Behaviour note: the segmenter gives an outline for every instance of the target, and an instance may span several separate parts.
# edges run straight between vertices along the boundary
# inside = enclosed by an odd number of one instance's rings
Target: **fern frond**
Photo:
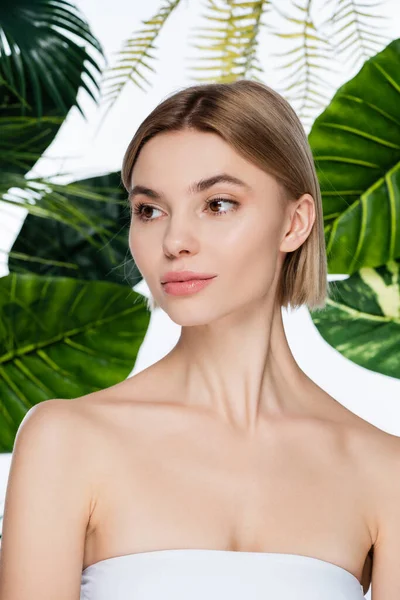
[[[103,87],[101,96],[103,101],[108,107],[105,114],[107,114],[112,107],[124,88],[130,81],[145,91],[140,80],[144,81],[150,86],[149,82],[140,70],[144,68],[156,72],[149,62],[155,59],[151,52],[155,47],[154,43],[169,17],[178,6],[182,0],[168,0],[162,5],[154,16],[149,19],[141,22],[145,26],[134,32],[124,43],[121,50],[117,53],[116,64],[105,71],[104,78],[102,83]]]
[[[276,11],[286,22],[291,24],[291,32],[283,32],[285,24],[274,30],[273,35],[283,38],[295,40],[295,47],[282,54],[270,53],[278,57],[284,56],[289,59],[284,63],[277,66],[280,71],[289,71],[288,75],[281,79],[281,84],[286,84],[279,90],[289,102],[294,104],[298,115],[305,123],[315,117],[315,111],[325,107],[334,89],[325,76],[317,72],[332,70],[333,49],[327,38],[316,28],[311,13],[313,5],[313,0],[300,0],[291,3],[291,14],[284,13],[281,9],[279,0],[275,0],[274,7]],[[327,88],[328,93],[323,93],[322,88]]]
[[[332,16],[329,20],[332,31],[332,40],[336,48],[338,55],[346,55],[346,59],[351,56],[354,59],[349,68],[353,68],[358,64],[368,59],[379,51],[385,45],[390,41],[390,37],[381,33],[385,27],[378,21],[388,21],[388,17],[376,14],[372,9],[383,4],[383,2],[372,2],[368,0],[327,0],[326,5],[331,5],[333,10]]]
[[[213,63],[205,66],[194,66],[190,68],[195,71],[211,71],[207,77],[192,77],[195,82],[229,82],[246,77],[260,81],[255,72],[263,72],[256,54],[258,46],[258,39],[261,27],[266,25],[261,20],[266,11],[266,7],[270,4],[269,0],[246,1],[234,0],[208,0],[206,8],[209,12],[202,16],[210,23],[215,22],[215,27],[196,28],[192,30],[204,31],[206,35],[197,35],[198,40],[204,39],[208,41],[208,45],[198,44],[191,44],[191,46],[204,51],[203,56],[194,58],[196,62],[209,61]]]

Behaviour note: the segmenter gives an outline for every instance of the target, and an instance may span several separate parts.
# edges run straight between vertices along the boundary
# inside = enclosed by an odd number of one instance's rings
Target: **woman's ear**
[[[289,209],[290,214],[289,221],[286,232],[280,246],[280,250],[283,252],[292,252],[301,246],[305,241],[309,235],[315,220],[315,206],[313,198],[309,193],[305,193],[297,201],[293,202]]]

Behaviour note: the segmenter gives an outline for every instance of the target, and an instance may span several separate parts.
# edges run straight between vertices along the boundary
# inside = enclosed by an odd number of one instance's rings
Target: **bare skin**
[[[314,384],[315,410],[262,422],[256,435],[249,438],[231,430],[204,408],[177,402],[168,357],[130,379],[109,389],[76,399],[78,412],[88,420],[94,435],[98,484],[86,533],[83,568],[110,557],[162,549],[197,548],[243,551],[292,553],[320,558],[348,570],[362,583],[365,594],[371,582],[371,551],[377,534],[378,520],[376,508],[378,494],[371,494],[377,487],[383,451],[389,456],[392,438],[349,411]],[[156,387],[169,390],[163,397],[154,397]]]
[[[133,170],[131,183],[156,190],[157,200],[142,193],[132,199],[132,205],[143,202],[152,206],[145,211],[151,222],[141,221],[136,213],[131,217],[130,250],[157,303],[182,327],[179,342],[165,358],[117,386],[74,400],[96,432],[99,481],[86,534],[84,568],[106,558],[161,549],[188,548],[290,553],[316,557],[340,566],[359,578],[367,592],[372,567],[368,555],[377,537],[382,452],[387,452],[393,438],[353,414],[316,385],[298,366],[290,350],[283,327],[281,309],[276,302],[278,278],[285,255],[299,247],[309,235],[315,219],[314,199],[308,194],[285,206],[276,180],[238,154],[217,135],[192,130],[158,135],[144,145]],[[218,274],[212,283],[196,295],[176,298],[165,293],[160,281],[166,271],[185,269]],[[188,193],[189,184],[223,171],[235,175],[247,183],[248,189],[221,183],[194,195]],[[214,217],[204,202],[218,197],[239,202],[239,208]]]

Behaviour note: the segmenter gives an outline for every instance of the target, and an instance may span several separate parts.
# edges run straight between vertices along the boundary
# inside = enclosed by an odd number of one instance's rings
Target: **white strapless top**
[[[362,600],[364,596],[362,585],[354,575],[340,566],[317,558],[294,554],[200,549],[165,549],[131,554],[102,560],[87,567],[82,573],[80,600]]]

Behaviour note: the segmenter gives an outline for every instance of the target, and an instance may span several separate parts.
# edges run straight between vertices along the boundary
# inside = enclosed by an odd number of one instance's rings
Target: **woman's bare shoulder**
[[[381,469],[384,465],[388,465],[396,456],[400,447],[400,437],[383,430],[369,421],[366,420],[357,415],[354,415],[354,433],[358,432],[356,438],[360,445],[359,447],[363,456],[374,464],[378,464]]]
[[[98,462],[96,458],[103,445],[102,441],[104,432],[99,425],[105,420],[101,418],[101,410],[95,408],[101,404],[101,400],[97,393],[70,399],[61,398],[51,399],[39,403],[31,408],[25,416],[16,436],[26,429],[26,424],[33,420],[36,424],[36,428],[41,427],[42,431],[52,431],[53,437],[58,437],[62,434],[74,447],[80,449],[82,467],[87,467],[87,474],[94,473],[94,464]]]
[[[82,418],[89,418],[94,425],[99,424],[103,418],[109,419],[112,414],[118,416],[119,413],[123,413],[127,410],[133,410],[135,407],[143,404],[145,400],[145,396],[141,382],[140,373],[107,388],[83,395],[72,400],[74,409]]]
[[[346,432],[346,438],[348,446],[353,451],[352,455],[356,459],[358,468],[363,472],[368,473],[375,478],[376,483],[384,483],[391,470],[391,466],[396,460],[400,447],[400,437],[383,430],[369,421],[352,412],[347,421],[347,426],[342,429]]]
[[[105,416],[110,424],[121,416],[126,417],[135,411],[138,418],[140,414],[144,414],[143,408],[156,405],[167,406],[171,397],[175,395],[168,385],[172,378],[164,365],[164,359],[153,364],[122,381],[114,385],[82,396],[74,399],[77,410],[83,414],[89,414],[97,423],[97,418],[101,419]]]
[[[395,492],[394,482],[400,481],[400,437],[381,429],[368,421],[358,417],[355,422],[357,426],[353,429],[355,443],[353,447],[357,450],[354,454],[357,461],[357,473],[361,476],[365,476],[367,487],[366,493],[374,524],[373,542],[375,543],[386,511],[386,505]],[[396,485],[398,489],[396,493],[400,501],[400,485]]]
[[[380,489],[381,493],[381,500],[384,501],[387,496],[395,492],[396,485],[400,495],[400,486],[398,483],[400,480],[400,437],[377,428],[373,428],[377,430],[374,437],[375,443],[370,445],[368,452],[368,458],[375,467],[375,471],[379,476],[380,483],[382,484]]]
[[[107,444],[107,453],[110,449],[109,442],[119,438],[127,428],[134,430],[136,426],[143,424],[144,412],[141,408],[151,403],[140,372],[138,374],[107,388],[86,394],[66,401],[70,405],[70,410],[74,412],[84,431],[89,435],[97,451],[99,444]]]

